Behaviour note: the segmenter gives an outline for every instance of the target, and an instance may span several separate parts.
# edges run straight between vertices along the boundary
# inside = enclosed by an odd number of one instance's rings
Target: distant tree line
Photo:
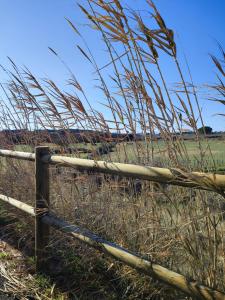
[[[52,129],[50,130],[37,130],[33,131],[25,130],[6,130],[0,131],[0,140],[3,140],[10,144],[29,144],[34,146],[38,145],[42,143],[52,143],[60,145],[67,145],[73,143],[94,143],[92,144],[101,143],[142,141],[144,138],[143,134],[121,133],[111,132],[106,132],[87,130],[74,129],[62,130],[56,130]],[[198,129],[198,133],[202,135],[210,135],[214,132],[210,126],[204,126],[199,128]],[[191,131],[181,133],[185,139],[190,139],[195,138],[195,133]],[[153,136],[153,137],[148,134],[146,137],[149,139],[152,138],[155,140],[160,140],[162,136],[158,133]],[[221,132],[222,133],[214,133],[215,137],[218,135],[218,137],[225,134],[225,133]],[[174,139],[181,134],[178,132],[173,135]]]
[[[201,134],[210,134],[214,131],[213,130],[210,126],[202,126],[204,127],[200,127],[198,130],[198,133]]]

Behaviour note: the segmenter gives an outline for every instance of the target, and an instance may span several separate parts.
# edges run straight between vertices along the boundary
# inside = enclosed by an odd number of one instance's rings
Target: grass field
[[[101,155],[98,159],[106,160],[110,159],[112,161],[118,162],[123,162],[138,163],[138,155],[145,155],[146,149],[146,144],[143,142],[133,143],[135,142],[125,142],[123,143],[118,143],[114,149],[114,151],[110,153],[105,155]],[[204,161],[207,168],[212,169],[216,167],[218,170],[225,169],[225,140],[210,139],[208,140],[202,140],[201,145],[204,157]],[[164,141],[161,140],[153,143],[154,149],[154,156],[156,160],[156,163],[165,167],[170,165],[170,161],[168,157],[166,145]],[[184,164],[188,162],[194,168],[198,169],[198,162],[201,156],[198,143],[195,141],[184,141],[185,147],[189,156],[189,160],[183,162]],[[68,147],[72,148],[75,152],[72,156],[77,156],[81,158],[88,158],[88,153],[82,153],[82,148],[89,150],[93,153],[101,146],[101,142],[94,145],[89,143],[78,143],[76,144],[69,144]],[[28,145],[17,145],[13,148],[18,151],[32,152],[32,147]],[[58,145],[52,144],[46,144],[52,149],[56,149],[60,147]],[[76,153],[76,149],[78,150]],[[139,150],[139,154],[137,153]]]
[[[201,145],[204,156],[205,165],[210,168],[214,168],[214,163],[219,168],[225,168],[225,140],[202,140]],[[136,163],[138,155],[137,153],[139,150],[139,155],[145,151],[146,151],[146,146],[144,142],[140,142],[136,144],[130,142],[128,143],[123,143],[117,144],[116,149],[113,153],[110,154],[110,160],[114,161],[126,162],[125,161]],[[166,166],[166,165],[170,166],[170,163],[167,152],[166,143],[162,140],[153,143],[154,147],[154,155],[156,162],[160,165]],[[198,143],[194,141],[183,141],[189,157],[188,163],[191,163],[193,168],[196,166],[197,169],[198,163],[201,157]],[[187,163],[184,160],[183,163]]]

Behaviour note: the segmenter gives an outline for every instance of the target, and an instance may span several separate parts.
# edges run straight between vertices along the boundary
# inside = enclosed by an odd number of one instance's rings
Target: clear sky
[[[76,48],[76,44],[80,42],[64,18],[69,18],[84,34],[96,56],[100,65],[105,64],[103,48],[99,43],[98,35],[83,25],[86,21],[74,0],[0,0],[0,64],[8,66],[7,56],[11,57],[18,65],[25,65],[40,77],[49,77],[62,84],[67,78],[67,72],[57,59],[48,50],[49,46],[58,52],[78,77],[81,83],[86,89],[89,95],[93,95],[92,103],[102,102],[95,88],[93,77],[87,62]],[[225,48],[225,0],[155,0],[155,3],[169,27],[175,31],[179,54],[187,56],[195,84],[199,85],[216,82],[215,74],[216,70],[209,57],[209,53],[218,54],[216,40]],[[224,106],[210,102],[201,93],[201,104],[207,125],[212,126],[214,130],[225,130],[225,118],[213,115],[217,113],[224,113]],[[123,0],[129,5],[140,10],[146,8],[145,0]],[[170,85],[176,80],[172,70],[168,78]],[[5,80],[1,72],[0,82]],[[168,63],[164,61],[165,69]],[[86,2],[80,0],[80,4]]]

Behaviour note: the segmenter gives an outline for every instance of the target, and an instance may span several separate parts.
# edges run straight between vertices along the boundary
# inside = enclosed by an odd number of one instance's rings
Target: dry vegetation
[[[215,157],[210,145],[199,134],[197,128],[204,125],[196,89],[190,78],[184,78],[178,56],[173,31],[167,27],[163,19],[152,2],[147,0],[152,18],[146,18],[137,12],[123,8],[119,0],[107,1],[85,0],[85,6],[78,5],[88,19],[90,30],[97,30],[105,45],[109,58],[106,66],[98,66],[86,40],[72,22],[68,22],[85,47],[77,46],[82,55],[94,69],[105,106],[111,118],[106,120],[101,112],[96,111],[77,78],[65,64],[71,75],[67,82],[71,89],[67,91],[62,90],[50,79],[40,81],[27,69],[19,69],[12,60],[12,70],[3,70],[10,76],[7,86],[2,86],[6,100],[1,102],[0,125],[3,129],[67,129],[72,128],[89,129],[103,132],[107,138],[112,132],[123,133],[132,133],[134,137],[141,132],[143,136],[143,142],[132,142],[132,162],[159,167],[164,164],[160,147],[154,139],[155,133],[160,132],[164,145],[163,150],[170,166],[179,168],[188,174],[194,166],[190,163],[192,156],[182,136],[182,129],[188,127],[193,130],[195,137],[196,170],[206,170],[209,159],[215,165]],[[146,182],[142,182],[142,188],[137,192],[134,181],[104,176],[100,179],[96,174],[87,174],[54,166],[51,170],[51,208],[62,218],[87,228],[131,250],[145,255],[160,264],[211,287],[224,291],[225,287],[225,221],[225,205],[223,193],[209,192]],[[49,262],[55,266],[46,272],[60,290],[55,296],[48,291],[40,297],[38,288],[32,290],[42,299],[185,299],[181,294],[120,264],[57,234],[53,234],[49,250]],[[34,172],[32,164],[2,159],[0,186],[1,193],[29,203],[34,202]],[[166,82],[166,76],[161,68],[161,57],[168,57],[172,66],[176,69],[179,83],[171,91]],[[221,94],[219,99],[216,95],[214,100],[224,105],[223,62],[212,57],[222,77],[218,77],[219,83],[212,88]],[[131,159],[125,144],[120,143],[115,153],[106,155],[103,159],[129,162]],[[22,249],[26,246],[32,248],[32,234],[28,226],[24,226],[18,245]],[[69,136],[69,143],[77,143],[73,136]],[[27,135],[27,145],[31,144],[31,136]],[[1,148],[8,148],[8,145],[1,141]],[[50,49],[54,55],[63,61],[54,50]],[[19,226],[15,226],[14,230],[21,234]],[[34,285],[26,288],[29,294]],[[20,244],[24,237],[26,243]],[[58,258],[63,258],[63,264]],[[180,133],[174,138],[176,132]]]

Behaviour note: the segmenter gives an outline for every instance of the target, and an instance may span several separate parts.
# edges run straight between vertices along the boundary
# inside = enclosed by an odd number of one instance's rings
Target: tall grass
[[[108,57],[108,63],[104,66],[99,66],[86,40],[71,20],[67,20],[82,44],[77,47],[86,62],[92,65],[104,103],[104,109],[109,117],[105,118],[102,112],[97,110],[76,77],[55,50],[49,49],[65,66],[71,72],[67,84],[74,90],[69,92],[61,89],[50,79],[40,80],[27,68],[20,69],[10,58],[12,70],[2,69],[7,73],[9,80],[7,86],[1,85],[6,98],[1,104],[0,123],[2,129],[27,129],[27,144],[41,144],[41,138],[34,141],[31,131],[35,129],[62,129],[66,131],[71,128],[89,129],[102,134],[102,139],[106,144],[113,132],[131,134],[135,137],[131,146],[135,163],[159,166],[166,165],[162,158],[162,151],[155,137],[159,132],[165,144],[163,156],[167,158],[168,165],[182,170],[187,173],[192,170],[191,157],[183,138],[183,129],[188,128],[195,133],[197,170],[205,170],[209,159],[215,161],[210,146],[202,142],[198,130],[198,126],[204,126],[204,120],[194,84],[185,79],[173,32],[167,25],[152,1],[147,0],[150,18],[123,6],[119,0],[105,1],[86,0],[79,5],[81,11],[87,18],[91,30],[97,30],[101,35]],[[214,288],[224,289],[225,264],[224,257],[224,197],[214,193],[164,185],[156,185],[142,181],[142,189],[139,194],[135,192],[133,182],[103,177],[99,187],[97,174],[91,175],[52,169],[51,193],[53,209],[64,218],[85,226],[137,252],[144,253],[156,261]],[[136,287],[134,278],[143,281],[140,277],[131,275],[130,292],[125,293],[124,299],[140,298],[144,295],[156,292],[162,296],[164,291],[157,291],[158,282],[149,287],[146,280],[140,289]],[[15,181],[13,190],[4,178],[11,180],[17,165],[13,163],[13,170],[5,166],[1,170],[2,175],[1,184],[4,193],[20,199],[20,192]],[[179,83],[172,90],[167,81],[168,76],[162,68],[164,59],[168,59],[176,70]],[[126,142],[121,142],[114,155],[114,159],[127,162],[131,161]],[[122,267],[117,265],[117,272],[121,276],[128,271]],[[67,140],[72,144],[77,142],[74,136],[68,133]],[[222,80],[216,88],[224,97]],[[223,76],[219,62],[213,57],[214,61]],[[141,143],[137,138],[140,132],[143,138]],[[103,158],[111,161],[110,153]],[[61,144],[66,144],[62,139]],[[61,184],[63,178],[65,182]]]
[[[221,54],[221,58],[218,58],[213,55],[211,55],[211,58],[214,64],[219,72],[220,73],[216,75],[218,83],[211,86],[210,86],[212,90],[216,92],[216,95],[210,98],[211,100],[219,103],[223,105],[225,105],[225,86],[224,82],[225,72],[225,53],[221,45],[219,45],[219,47]],[[218,114],[224,117],[225,115],[223,112],[221,113]]]

